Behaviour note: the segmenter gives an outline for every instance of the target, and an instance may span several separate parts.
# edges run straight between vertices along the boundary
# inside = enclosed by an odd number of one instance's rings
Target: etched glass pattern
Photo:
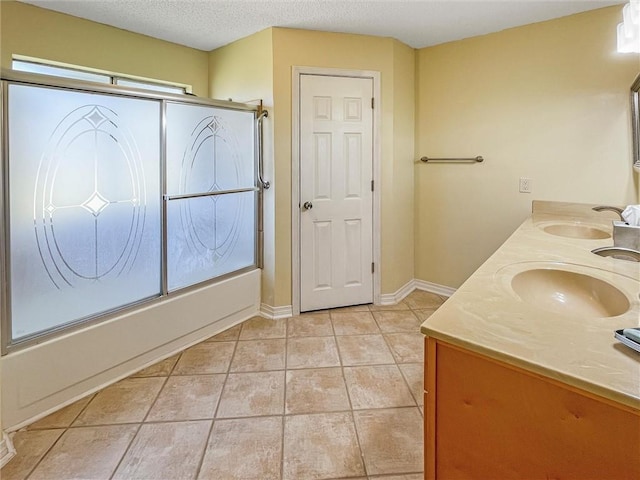
[[[253,265],[255,260],[255,192],[245,192],[232,194],[176,200],[168,203],[168,269],[169,291],[191,285]]]
[[[168,195],[212,192],[253,187],[255,183],[254,148],[254,112],[238,111],[219,108],[171,103],[167,103],[167,191]]]
[[[216,192],[221,194],[188,199],[170,200],[167,207],[168,257],[168,285],[170,290],[184,287],[255,264],[255,192],[221,193],[225,191],[255,187],[254,113],[209,107],[169,103],[167,107],[167,194],[172,195],[205,194]]]
[[[161,255],[160,176],[160,102],[21,85],[9,85],[9,152],[12,338],[16,339],[115,309],[160,294]]]

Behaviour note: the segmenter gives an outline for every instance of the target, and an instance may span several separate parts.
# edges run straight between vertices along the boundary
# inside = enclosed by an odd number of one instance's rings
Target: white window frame
[[[59,69],[67,70],[71,72],[75,71],[98,76],[106,76],[110,80],[102,82],[97,78],[95,82],[115,85],[119,85],[119,81],[134,82],[137,85],[126,85],[130,88],[138,88],[174,94],[192,94],[192,86],[187,84],[178,83],[121,73],[70,64],[55,61],[20,55],[12,55],[12,69],[19,71],[24,71],[13,68],[15,62],[20,62]],[[67,76],[56,74],[52,74],[61,78],[76,78],[72,76]]]

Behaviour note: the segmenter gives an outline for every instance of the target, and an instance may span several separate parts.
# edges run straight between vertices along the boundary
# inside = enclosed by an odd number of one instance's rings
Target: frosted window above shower
[[[160,104],[152,101],[12,84],[9,88],[9,120],[10,250],[12,337],[16,339],[109,311],[148,298],[161,295],[161,273],[160,140],[159,128]]]

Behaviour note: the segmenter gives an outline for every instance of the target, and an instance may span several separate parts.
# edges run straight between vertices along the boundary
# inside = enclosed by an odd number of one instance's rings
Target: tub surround
[[[591,249],[612,245],[612,215],[591,211],[592,205],[533,202],[533,215],[420,327],[425,336],[425,478],[494,478],[509,479],[532,478],[640,478],[640,464],[635,460],[640,449],[640,354],[614,340],[614,330],[640,326],[639,294],[640,264],[592,254]],[[590,276],[612,295],[578,298],[574,307],[566,307],[576,285]],[[548,302],[549,295],[528,295],[549,286],[549,272],[553,278],[560,271],[559,287],[567,297]],[[529,272],[522,279],[539,283],[513,286],[512,279],[523,272]],[[608,298],[615,299],[602,309]]]
[[[615,215],[610,212],[594,212],[591,205],[534,201],[532,215],[456,292],[436,313],[423,323],[421,330],[425,335],[488,357],[561,382],[636,409],[640,409],[640,355],[616,340],[613,335],[616,329],[640,326],[640,264],[596,255],[590,252],[595,248],[613,245],[613,238],[597,239],[570,238],[545,232],[543,228],[553,225],[579,225],[611,233]],[[529,269],[550,267],[552,263],[560,269],[593,276],[618,288],[627,296],[630,306],[627,312],[619,316],[603,318],[584,315],[574,316],[551,312],[520,300],[509,283],[515,274]]]

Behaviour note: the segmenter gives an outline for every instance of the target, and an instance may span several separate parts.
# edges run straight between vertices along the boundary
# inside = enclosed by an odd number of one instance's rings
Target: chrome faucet
[[[624,221],[624,219],[622,215],[623,209],[617,207],[609,206],[597,206],[592,208],[592,210],[599,212],[604,211],[612,211],[617,213],[622,221]]]
[[[613,235],[614,247],[631,249],[636,251],[640,251],[640,226],[630,225],[626,222],[622,215],[623,210],[617,207],[609,206],[597,206],[592,209],[599,212],[602,211],[612,211],[617,213],[620,217],[621,221],[615,220],[612,222],[613,228]]]

